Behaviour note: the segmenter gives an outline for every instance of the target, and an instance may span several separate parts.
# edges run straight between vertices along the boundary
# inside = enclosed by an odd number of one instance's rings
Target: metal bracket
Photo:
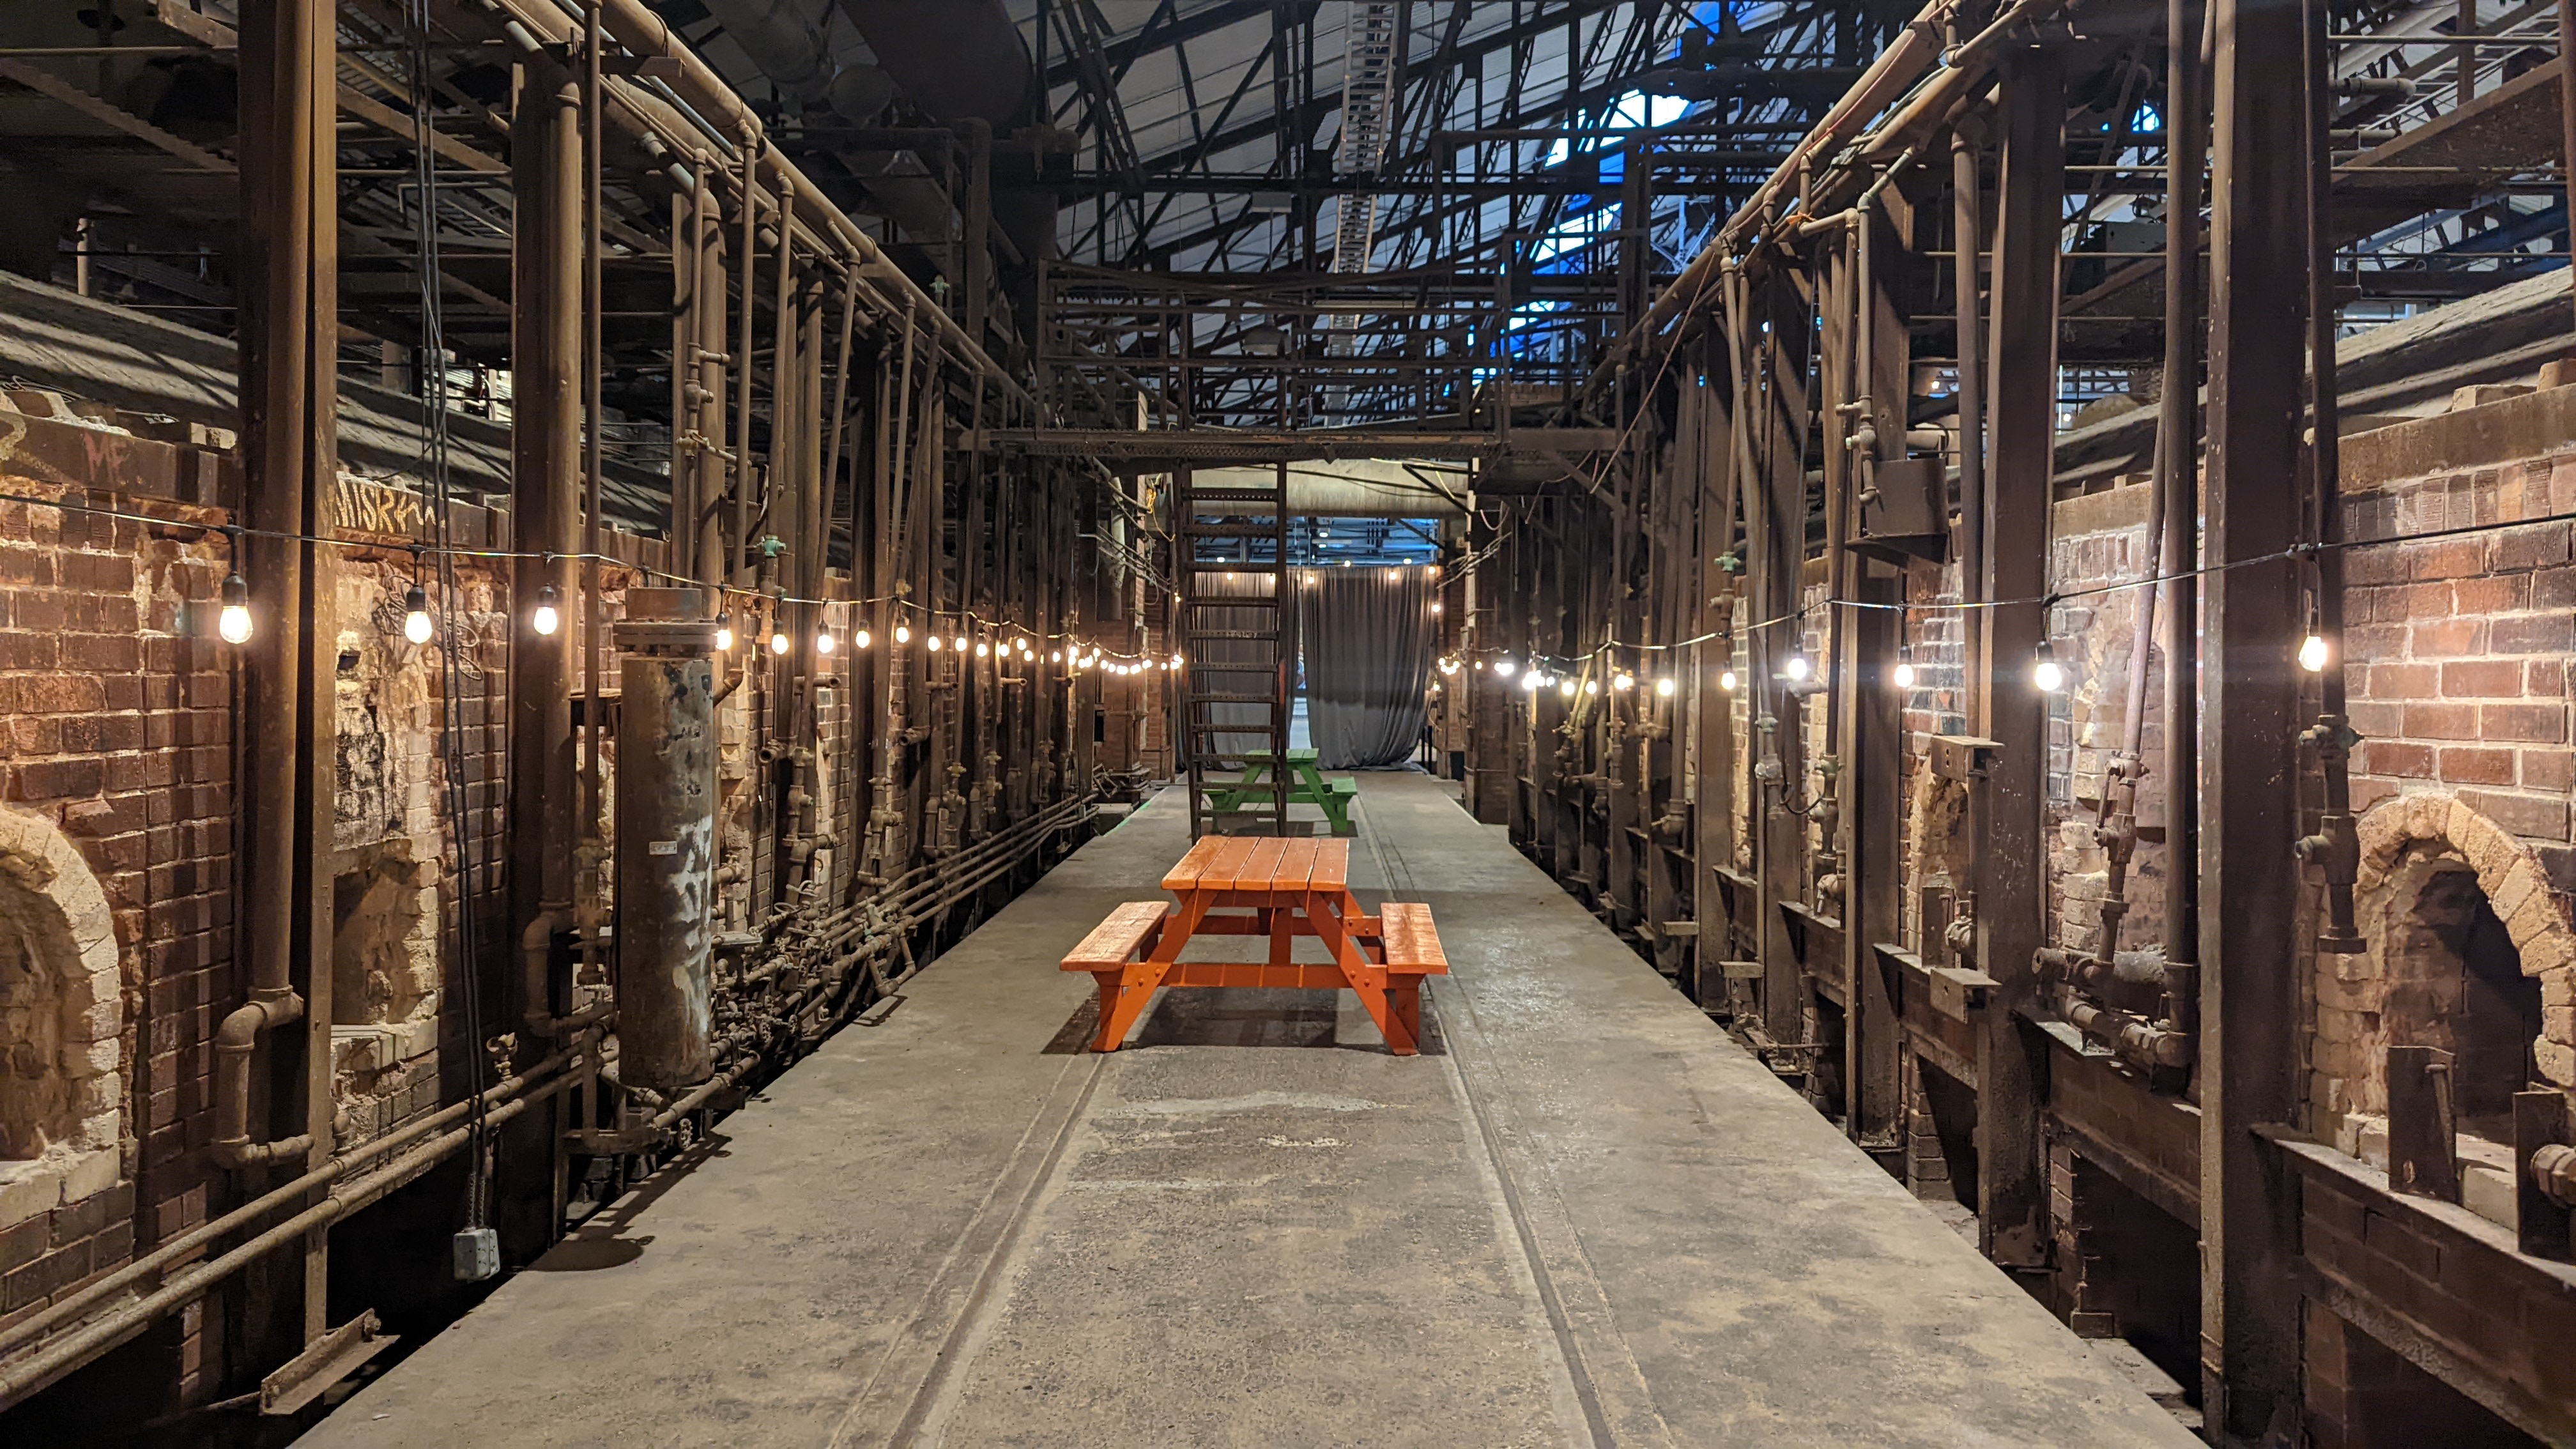
[[[263,1379],[259,1392],[259,1413],[270,1417],[296,1414],[396,1340],[393,1336],[383,1334],[375,1311],[368,1310],[313,1341],[293,1359]]]

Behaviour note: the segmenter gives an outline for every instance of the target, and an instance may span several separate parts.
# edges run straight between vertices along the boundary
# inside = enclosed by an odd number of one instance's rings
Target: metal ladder
[[[1244,736],[1266,736],[1272,758],[1272,829],[1286,835],[1292,675],[1296,658],[1294,600],[1288,561],[1287,465],[1277,464],[1272,488],[1199,488],[1185,465],[1174,476],[1173,515],[1179,601],[1173,634],[1184,656],[1180,699],[1193,839],[1216,827],[1210,807],[1211,772],[1227,771],[1238,780],[1248,762],[1238,746]],[[1239,579],[1270,580],[1270,596],[1206,592],[1209,581],[1230,573]],[[1232,722],[1223,717],[1244,705],[1266,705],[1268,723]],[[1265,539],[1271,544],[1267,559],[1258,557],[1251,543]],[[1212,785],[1220,790],[1232,780],[1218,778]],[[1222,542],[1216,550],[1201,547],[1210,540]]]

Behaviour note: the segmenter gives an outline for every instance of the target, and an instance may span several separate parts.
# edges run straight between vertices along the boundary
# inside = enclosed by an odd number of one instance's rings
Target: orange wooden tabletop
[[[1349,845],[1348,840],[1289,837],[1202,837],[1162,879],[1163,888],[1180,895],[1194,890],[1302,892],[1309,889],[1342,891],[1347,888]]]

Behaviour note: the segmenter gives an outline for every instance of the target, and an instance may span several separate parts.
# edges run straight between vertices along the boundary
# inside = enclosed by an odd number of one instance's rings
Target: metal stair
[[[1180,600],[1173,629],[1185,661],[1180,673],[1180,707],[1193,839],[1219,826],[1208,792],[1239,780],[1254,740],[1265,741],[1274,761],[1284,762],[1289,741],[1295,626],[1288,561],[1287,467],[1277,465],[1273,489],[1195,489],[1187,467],[1174,476],[1173,512]],[[1271,829],[1283,835],[1288,831],[1285,784],[1271,791]]]

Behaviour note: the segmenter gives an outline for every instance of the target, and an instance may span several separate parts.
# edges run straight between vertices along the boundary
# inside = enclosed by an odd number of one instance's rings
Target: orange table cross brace
[[[1389,902],[1378,917],[1365,914],[1348,886],[1348,840],[1311,838],[1211,837],[1198,841],[1161,883],[1178,901],[1168,914],[1160,901],[1121,905],[1061,962],[1063,970],[1093,973],[1100,989],[1098,1051],[1118,1049],[1159,986],[1344,988],[1354,991],[1397,1055],[1415,1054],[1420,1036],[1419,994],[1422,977],[1448,972],[1427,906]],[[1266,962],[1181,962],[1182,949],[1195,934],[1264,936],[1269,942]],[[1333,959],[1322,964],[1291,961],[1292,941],[1301,934],[1319,938]]]

